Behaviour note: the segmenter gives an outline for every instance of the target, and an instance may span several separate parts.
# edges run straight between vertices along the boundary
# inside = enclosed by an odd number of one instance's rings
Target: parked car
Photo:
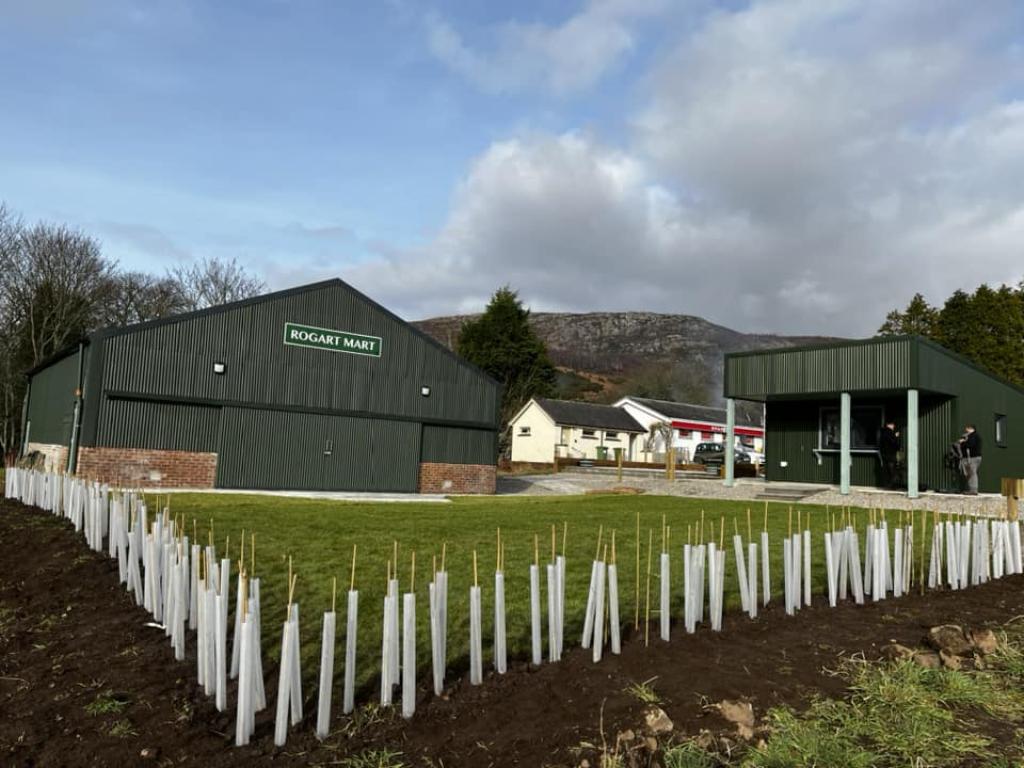
[[[762,466],[765,462],[765,458],[764,454],[748,447],[744,446],[740,449],[748,455],[751,463],[756,463]]]
[[[709,465],[720,464],[724,463],[724,457],[725,453],[723,444],[711,442],[704,442],[698,444],[695,449],[693,461],[698,464]],[[740,464],[751,463],[751,459],[750,454],[740,448],[735,449],[734,459],[735,463]]]

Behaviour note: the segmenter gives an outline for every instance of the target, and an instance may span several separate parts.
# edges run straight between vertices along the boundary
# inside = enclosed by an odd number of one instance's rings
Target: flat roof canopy
[[[980,376],[1021,391],[960,356],[925,338],[918,336],[893,336],[807,346],[727,354],[725,358],[724,395],[728,398],[759,401],[803,399],[838,395],[843,392],[878,395],[905,393],[908,389],[953,396],[963,391],[965,382]]]

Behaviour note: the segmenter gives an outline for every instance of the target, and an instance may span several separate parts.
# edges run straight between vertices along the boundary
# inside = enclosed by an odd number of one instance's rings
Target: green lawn
[[[278,657],[281,623],[285,616],[287,560],[291,555],[297,577],[296,598],[301,607],[303,673],[308,682],[318,674],[321,614],[331,606],[332,577],[338,579],[338,685],[342,676],[346,601],[352,545],[358,545],[356,586],[360,593],[357,685],[375,691],[380,651],[381,613],[388,561],[395,541],[399,542],[399,573],[403,593],[409,588],[411,552],[415,551],[420,677],[429,676],[428,591],[432,559],[446,541],[449,578],[449,669],[468,669],[468,589],[472,581],[472,552],[477,550],[483,599],[485,667],[490,657],[496,529],[500,527],[505,544],[508,642],[509,656],[530,656],[528,568],[533,559],[535,533],[540,537],[541,566],[550,558],[550,526],[556,525],[560,552],[563,524],[568,524],[566,610],[566,647],[579,645],[591,569],[600,525],[607,543],[615,530],[619,565],[622,621],[631,625],[635,618],[636,528],[639,513],[642,546],[641,585],[645,581],[646,549],[650,530],[654,538],[651,620],[658,619],[658,559],[663,515],[671,531],[673,616],[682,617],[682,544],[686,541],[687,527],[698,528],[704,510],[706,537],[717,536],[724,518],[727,549],[726,587],[729,610],[738,609],[739,597],[731,539],[735,518],[745,536],[747,503],[672,497],[595,495],[571,497],[459,498],[450,503],[358,503],[246,495],[174,494],[171,509],[186,516],[189,533],[195,517],[203,543],[212,518],[220,557],[228,535],[232,558],[237,558],[241,529],[256,534],[256,572],[262,583],[264,639],[268,662]],[[786,505],[772,505],[768,518],[771,535],[773,600],[782,601],[782,540],[790,522]],[[826,525],[824,508],[802,506],[803,514],[812,509],[815,595],[821,595],[825,585],[822,535]],[[755,540],[764,524],[764,505],[752,504]],[[546,596],[542,566],[542,611],[546,620]],[[867,515],[858,511],[858,527],[863,531]],[[890,526],[898,518],[890,512]]]

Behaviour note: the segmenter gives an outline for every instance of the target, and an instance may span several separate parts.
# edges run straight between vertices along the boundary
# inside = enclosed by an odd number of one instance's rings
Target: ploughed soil
[[[749,699],[759,719],[771,705],[802,706],[813,693],[842,696],[845,683],[829,673],[842,657],[859,653],[874,659],[892,640],[914,647],[933,625],[952,622],[971,627],[994,626],[1024,612],[1024,577],[1007,578],[961,592],[937,592],[862,606],[844,604],[833,610],[820,602],[789,619],[776,603],[752,621],[736,612],[726,615],[722,634],[703,629],[688,637],[674,624],[672,643],[663,643],[653,635],[645,648],[642,631],[625,641],[622,654],[593,665],[589,652],[573,647],[559,664],[534,667],[514,662],[505,676],[487,675],[482,686],[471,687],[465,677],[454,679],[441,699],[421,688],[416,716],[406,723],[392,710],[358,709],[356,718],[335,715],[331,736],[322,745],[314,736],[316,689],[305,686],[305,722],[290,731],[287,747],[277,750],[272,743],[277,668],[265,668],[270,707],[258,716],[253,746],[233,748],[234,713],[220,713],[195,684],[194,645],[187,661],[176,663],[163,631],[145,626],[149,617],[118,584],[116,563],[87,549],[81,536],[49,514],[3,499],[0,514],[0,765],[26,766],[204,765],[223,766],[331,764],[371,750],[391,750],[406,765],[484,768],[488,766],[577,766],[586,755],[595,766],[593,751],[579,746],[614,742],[620,730],[641,728],[645,705],[625,690],[632,683],[650,681],[679,736],[734,730],[710,704],[726,699]]]

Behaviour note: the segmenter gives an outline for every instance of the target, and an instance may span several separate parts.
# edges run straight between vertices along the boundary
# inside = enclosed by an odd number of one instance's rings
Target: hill
[[[531,325],[547,346],[552,360],[560,369],[561,396],[607,401],[628,394],[711,404],[721,402],[723,354],[731,352],[792,346],[827,341],[826,337],[791,336],[741,333],[696,316],[642,312],[547,313],[531,314]],[[426,319],[413,324],[450,348],[454,348],[462,324],[474,315],[459,315]]]

